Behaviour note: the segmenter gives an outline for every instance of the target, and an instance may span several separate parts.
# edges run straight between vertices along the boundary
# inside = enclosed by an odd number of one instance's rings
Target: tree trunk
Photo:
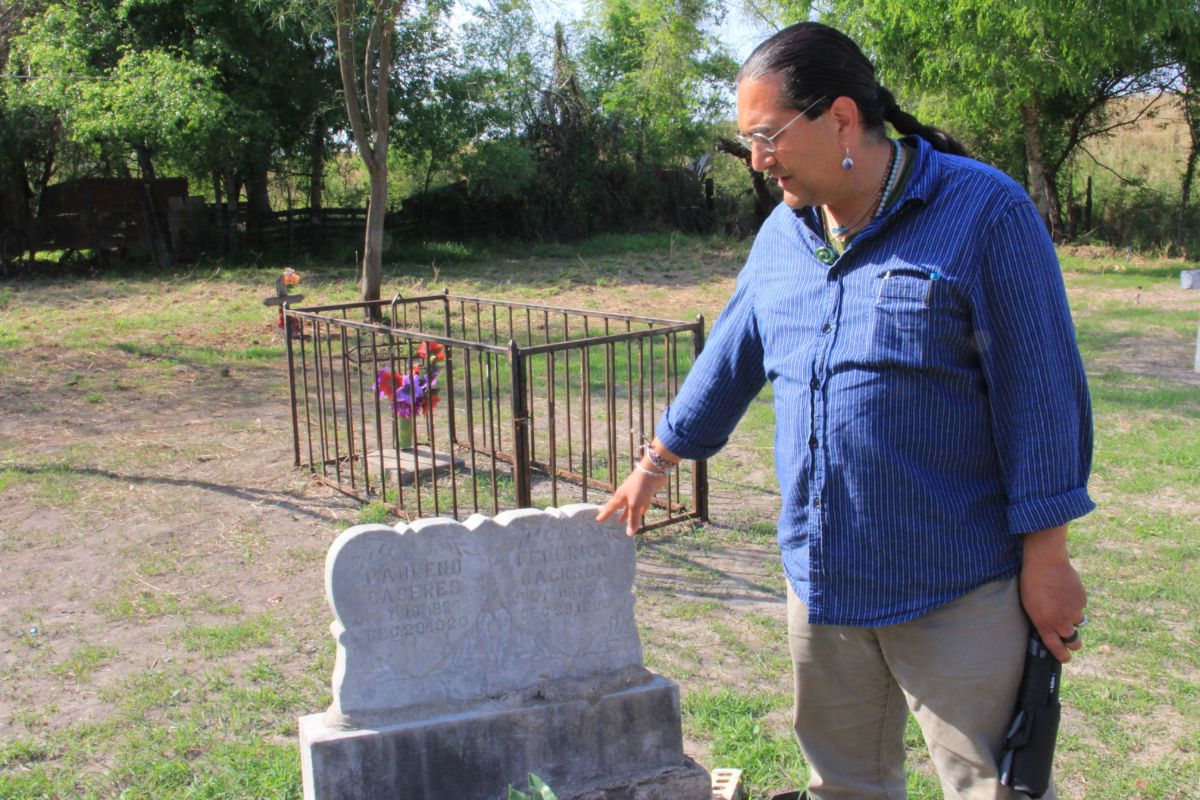
[[[273,212],[270,201],[269,193],[268,174],[266,163],[254,163],[250,168],[246,183],[248,211],[252,219],[261,220],[270,216]]]
[[[757,224],[761,225],[774,207],[778,204],[778,200],[772,196],[763,173],[755,170],[752,164],[751,151],[739,142],[723,137],[718,139],[717,150],[729,154],[743,162],[750,176],[755,199],[755,215]]]
[[[238,246],[236,234],[239,221],[239,203],[240,189],[235,171],[227,167],[224,178],[226,192],[225,201],[225,213],[227,252],[233,252]]]
[[[142,179],[148,181],[152,181],[156,179],[156,174],[149,149],[143,146],[136,146],[135,149]]]
[[[308,238],[310,247],[315,250],[321,250],[325,245],[324,229],[323,198],[326,130],[323,117],[319,116],[314,120],[312,135],[310,142],[310,179],[308,197],[309,216],[308,221]]]
[[[1190,90],[1184,94],[1183,104],[1190,137],[1190,145],[1185,168],[1181,183],[1181,195],[1177,211],[1176,230],[1176,238],[1180,247],[1188,258],[1192,257],[1185,232],[1188,204],[1195,175],[1197,162],[1200,157],[1200,109],[1200,99]]]
[[[325,130],[323,118],[318,117],[314,123],[313,135],[310,144],[310,155],[311,159],[310,174],[310,183],[308,197],[308,205],[312,213],[319,215],[323,207],[323,197],[325,153]]]
[[[1049,170],[1043,147],[1039,123],[1039,106],[1035,103],[1020,105],[1029,178],[1029,192],[1053,240],[1057,242],[1061,239],[1061,225],[1059,219],[1059,201],[1053,176],[1049,174]]]
[[[380,159],[374,165],[370,173],[370,196],[368,207],[362,267],[361,287],[363,300],[376,300],[380,298],[382,273],[381,267],[384,245],[385,219],[387,200],[387,168],[386,159]]]
[[[368,171],[370,182],[370,198],[367,217],[361,279],[362,299],[368,302],[380,299],[381,283],[381,266],[387,198],[387,155],[390,118],[388,99],[389,76],[392,66],[392,36],[397,18],[403,6],[403,0],[380,0],[374,4],[371,27],[364,49],[364,67],[361,76],[358,70],[358,50],[355,46],[352,23],[355,18],[355,0],[337,0],[334,4],[339,72],[348,115],[356,147]],[[377,318],[379,314],[377,309],[370,315]]]
[[[19,159],[12,159],[9,168],[0,173],[0,232],[9,225],[15,225],[23,231],[30,217],[30,200],[32,195],[24,162]]]

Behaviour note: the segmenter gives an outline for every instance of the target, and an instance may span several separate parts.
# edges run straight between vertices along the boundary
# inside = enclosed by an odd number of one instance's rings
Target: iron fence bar
[[[645,339],[638,339],[638,432],[645,438],[646,427],[645,408],[646,395],[645,376]],[[631,458],[637,458],[636,453],[631,453]],[[652,346],[653,341],[651,337],[650,341]],[[656,418],[651,416],[652,420]]]
[[[580,316],[595,315],[595,311],[570,307],[552,306],[514,301],[494,300],[465,296],[453,295],[455,298],[484,305],[554,311]],[[612,312],[605,312],[605,316],[614,320],[626,320],[672,326],[678,324],[678,320]]]
[[[546,356],[547,390],[547,411],[548,429],[547,433],[549,466],[549,473],[551,485],[551,506],[558,507],[558,480],[556,472],[557,464],[557,441],[556,374],[555,351],[550,351]],[[548,310],[543,310],[543,317],[542,322],[546,343],[550,341],[550,322]],[[532,453],[531,458],[536,456]]]
[[[366,435],[366,407],[364,398],[363,377],[363,371],[360,364],[357,370],[358,396],[358,414],[360,422],[359,432],[360,436],[363,478],[366,495],[371,496],[371,484],[369,460],[369,450]],[[356,349],[361,346],[362,332],[357,330],[355,334]]]
[[[454,448],[456,441],[456,418],[455,411],[456,405],[454,389],[453,360],[453,348],[446,345],[444,351],[445,361],[444,368],[446,376],[447,412],[449,432],[447,438],[447,444],[450,461],[449,470],[451,489],[452,515],[457,519],[459,515],[457,471],[454,464]],[[443,328],[446,338],[450,340],[452,333],[451,310],[448,289],[441,294],[443,305]]]
[[[460,340],[424,333],[420,331],[346,319],[332,319],[318,315],[295,311],[295,315],[300,318],[325,322],[331,324],[336,322],[338,326],[367,331],[374,330],[381,333],[390,332],[410,338],[427,340],[438,344],[458,346],[473,351],[485,351],[500,354],[506,354],[506,347],[490,345],[485,343],[466,340]]]
[[[437,445],[433,418],[435,405],[434,401],[436,388],[433,384],[432,365],[436,362],[432,357],[431,348],[426,347],[425,367],[426,371],[426,392],[423,402],[425,413],[425,431],[428,437],[429,449],[429,463],[430,473],[429,484],[432,497],[435,516],[440,516],[440,499],[438,489]],[[420,449],[414,447],[414,462],[419,471],[419,457]],[[418,307],[418,324],[424,328],[422,310]]]
[[[662,339],[662,408],[666,409],[672,395],[671,388],[671,333],[666,333]],[[672,476],[667,476],[667,505],[674,503],[673,497],[677,497],[677,489]],[[678,476],[679,470],[675,470]]]
[[[581,354],[581,397],[583,424],[581,432],[582,441],[581,464],[581,469],[585,478],[583,485],[582,502],[588,502],[588,483],[586,477],[594,474],[592,459],[593,448],[592,425],[591,356],[587,344],[580,346]],[[583,316],[584,339],[589,338],[589,317]]]
[[[696,514],[687,510],[687,506],[679,503],[668,503],[656,498],[651,500],[650,504],[656,508],[665,509],[670,513],[682,514],[642,528],[641,530],[655,528],[683,520],[695,518]],[[579,473],[560,469],[556,473],[558,477],[582,486],[585,480],[591,488],[606,492],[608,488],[606,481],[595,478],[587,478]],[[512,453],[504,451],[497,451],[493,454],[498,461],[514,466],[517,458]],[[549,466],[546,462],[538,461],[529,462],[540,471],[548,472]]]
[[[678,333],[670,333],[667,337],[668,344],[667,349],[667,371],[666,376],[667,384],[666,395],[663,403],[669,403],[667,398],[676,396],[678,392]],[[672,489],[673,484],[675,502],[682,503],[682,470],[676,469],[668,479],[668,503],[671,503]]]
[[[478,466],[476,458],[474,410],[472,400],[473,379],[471,372],[471,355],[468,351],[464,356],[465,376],[465,403],[467,415],[467,433],[468,451],[470,455],[471,465],[472,506],[475,512],[479,512],[478,481]],[[460,324],[462,339],[467,340],[467,315],[465,302],[460,302]]]
[[[416,382],[413,371],[415,355],[412,338],[406,338],[407,352],[404,364],[404,375],[408,380],[408,407],[410,411],[408,416],[402,418],[401,425],[408,428],[409,434],[409,447],[413,463],[413,493],[418,518],[422,516],[422,500],[421,479],[418,456],[417,437],[418,432],[417,417],[419,411],[416,396]],[[407,310],[404,317],[407,319]]]
[[[398,294],[391,300],[353,301],[345,303],[340,303],[301,307],[293,310],[301,312],[318,313],[333,311],[362,310],[389,305],[396,302],[410,303],[434,299],[440,295],[430,295],[410,297],[405,298]]]
[[[342,364],[342,378],[345,403],[347,445],[347,462],[350,475],[351,486],[356,486],[355,469],[356,457],[354,451],[353,411],[353,398],[349,370],[349,362],[344,356],[341,360]],[[344,355],[347,351],[348,339],[346,328],[341,328],[340,333],[340,338],[341,351]]]
[[[283,316],[288,371],[289,399],[293,437],[294,466],[300,466],[300,451],[298,417],[296,401],[295,361],[293,351],[293,340],[291,320],[288,318],[287,305],[285,301],[281,306],[281,312]]]
[[[399,328],[396,312],[397,305],[401,301],[402,297],[400,293],[395,293],[389,307],[389,313],[390,327],[395,328]]]
[[[325,339],[329,373],[328,377],[324,379],[325,387],[329,392],[329,402],[330,406],[327,416],[326,425],[332,425],[333,435],[328,438],[332,441],[335,460],[334,465],[335,473],[339,482],[341,481],[340,446],[338,440],[336,404],[336,389],[334,383],[333,355],[332,346],[332,325]],[[327,448],[328,442],[323,449],[323,458],[328,456]],[[323,363],[322,373],[326,367]]]
[[[605,366],[605,398],[607,418],[606,430],[607,448],[606,455],[610,487],[610,491],[615,491],[616,486],[614,482],[616,473],[616,417],[617,411],[616,394],[615,353],[613,343],[604,344]],[[604,323],[606,334],[609,328],[609,321],[605,319]]]
[[[395,464],[396,494],[396,503],[401,507],[405,507],[404,494],[404,486],[402,464],[402,454],[400,438],[400,427],[403,423],[396,407],[396,395],[395,378],[399,373],[396,360],[398,346],[395,341],[395,337],[389,331],[388,338],[388,366],[393,378],[393,387],[389,412],[391,431],[391,445]]]
[[[356,489],[337,482],[321,475],[314,474],[313,478],[318,482],[337,490],[364,503],[370,502],[370,498],[362,492]],[[395,504],[384,501],[383,505],[388,511],[398,517],[410,522],[415,518],[409,510]]]
[[[525,406],[528,419],[529,443],[529,455],[530,459],[536,458],[537,450],[537,421],[536,412],[537,406],[534,395],[534,387],[533,370],[534,358],[528,360],[530,373],[525,383],[527,397]],[[533,344],[532,337],[531,310],[525,308],[524,313],[526,333],[525,348]]]
[[[498,405],[494,405],[491,410],[495,424],[493,431],[497,448],[503,448],[503,424],[502,415]],[[492,305],[492,331],[493,343],[499,343],[499,327],[498,306]],[[498,370],[493,369],[490,374],[494,384],[494,392],[493,397],[498,399],[503,395]],[[493,359],[492,364],[498,366],[498,359]]]
[[[627,422],[629,423],[628,450],[630,461],[634,458],[636,446],[633,423],[634,419],[633,386],[633,363],[632,340],[626,340],[626,369],[625,374],[626,378]],[[629,331],[631,324],[626,321],[626,330]],[[624,472],[624,466],[621,471]],[[643,429],[639,428],[639,432]]]
[[[492,398],[491,353],[480,351],[479,378],[481,383],[480,402],[480,415],[483,440],[494,454],[496,445],[493,427],[494,423],[493,417]],[[495,459],[493,455],[489,468],[493,501],[494,506],[498,489]],[[482,340],[482,306],[475,302],[476,340]]]
[[[310,469],[315,466],[312,444],[312,425],[310,407],[310,392],[308,376],[308,359],[305,341],[302,335],[300,342],[301,355],[302,382],[304,395],[305,411],[306,436]],[[310,325],[314,330],[314,347],[316,342],[315,325]]]
[[[656,522],[642,525],[639,529],[639,533],[645,533],[695,518],[690,514],[684,512],[682,516],[669,516]],[[658,507],[662,507],[662,503],[651,503]]]
[[[655,339],[652,335],[649,340],[649,355],[648,359],[649,371],[649,408],[650,412],[649,416],[650,420],[657,420],[659,417],[656,409],[655,386],[654,372],[655,370]]]
[[[323,339],[320,333],[321,324],[314,332],[313,363],[313,373],[316,392],[319,449],[321,461],[323,465],[328,455],[325,432],[326,431],[324,385],[324,366]]]
[[[532,506],[530,464],[530,449],[528,440],[529,426],[525,380],[526,365],[515,340],[510,339],[509,346],[510,353],[509,362],[511,388],[513,400],[512,419],[516,502],[519,509]]]
[[[568,347],[564,350],[565,366],[564,388],[566,407],[566,414],[568,469],[574,470],[573,436],[572,421],[573,417],[571,403],[571,380],[570,369],[572,348]],[[568,315],[564,312],[562,316],[563,322],[564,340],[569,340],[568,327]]]
[[[387,477],[386,462],[383,438],[383,419],[381,411],[379,379],[379,363],[376,359],[373,363],[372,373],[375,382],[372,383],[373,407],[374,408],[376,441],[379,459],[380,493],[381,501],[387,504]],[[378,354],[376,332],[371,332],[372,346],[372,352]],[[368,495],[370,489],[369,478],[368,480]]]
[[[641,338],[645,338],[657,334],[666,334],[692,331],[695,327],[694,323],[682,324],[643,330],[644,331],[620,332],[603,336],[587,337],[586,344],[592,346]],[[570,344],[577,344],[580,340],[553,343],[542,345],[536,345],[525,349],[528,354],[533,355],[556,349],[560,349]]]
[[[496,454],[499,444],[496,433],[499,422],[496,418],[497,414],[494,391],[494,381],[499,379],[495,376],[495,366],[492,354],[488,353],[486,369],[482,376],[486,382],[487,399],[486,410],[488,421],[488,441],[493,455],[490,466],[493,513],[499,513],[499,486]]]

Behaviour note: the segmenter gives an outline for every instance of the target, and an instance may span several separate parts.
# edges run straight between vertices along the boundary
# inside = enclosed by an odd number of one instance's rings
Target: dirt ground
[[[188,346],[240,347],[271,342],[277,334],[270,323],[253,323],[225,333],[176,331],[142,347],[65,347],[54,344],[56,330],[32,337],[38,344],[6,350],[0,383],[0,552],[0,742],[40,738],[82,722],[103,720],[112,713],[112,691],[129,678],[168,662],[199,673],[209,667],[203,655],[185,645],[183,633],[192,628],[270,612],[287,634],[268,645],[295,676],[329,660],[332,648],[322,575],[326,550],[338,533],[359,518],[361,504],[320,484],[293,467],[285,364],[253,360],[220,367],[186,355]],[[698,531],[679,526],[645,536],[639,550],[637,615],[649,667],[679,682],[684,692],[727,688],[766,694],[790,693],[784,648],[784,585],[769,528],[779,505],[771,474],[756,467],[750,443],[737,437],[719,458],[755,467],[749,472],[713,470],[711,523]],[[704,312],[709,328],[732,285],[733,261],[716,273],[700,263],[681,285],[668,276],[596,271],[600,281],[555,294],[554,304],[646,313],[646,303],[669,297],[676,308]],[[1200,386],[1200,377],[1191,371],[1191,342],[1136,334],[1114,342],[1104,365]],[[1088,303],[1116,299],[1174,309],[1196,307],[1190,294],[1161,285],[1136,298],[1130,291],[1090,292]],[[106,653],[84,680],[66,679],[83,652]],[[113,321],[144,300],[134,295],[108,300]],[[246,650],[222,658],[235,668],[257,659],[262,651]],[[699,742],[687,742],[687,752],[703,761],[707,755]],[[230,303],[256,289],[228,287]],[[186,286],[170,302],[191,302]],[[787,728],[781,714],[770,722],[778,732]],[[109,755],[98,754],[95,769],[105,770]],[[279,742],[295,742],[294,733],[279,733]],[[329,699],[314,690],[313,705]],[[294,708],[295,716],[322,709]]]
[[[0,631],[0,742],[41,738],[81,722],[104,720],[112,711],[112,692],[130,678],[166,662],[203,672],[205,659],[182,642],[186,630],[270,612],[288,633],[280,659],[298,675],[332,650],[323,573],[326,550],[338,533],[359,518],[360,503],[316,482],[293,466],[285,363],[250,362],[222,368],[171,353],[198,342],[167,339],[159,349],[96,347],[94,351],[44,345],[9,350],[0,384],[0,464],[9,477],[0,487]],[[713,495],[713,522],[699,539],[682,525],[645,536],[639,557],[638,614],[650,667],[689,686],[747,688],[761,680],[743,660],[722,652],[722,641],[705,618],[678,611],[685,606],[726,609],[735,628],[737,616],[755,615],[783,620],[783,585],[771,539],[733,545],[729,532],[750,520],[771,521],[777,505],[774,493],[755,488],[735,493],[726,485]],[[205,344],[221,347],[268,341],[276,334],[271,325],[257,325]],[[106,654],[82,682],[67,677],[83,652]],[[235,671],[258,658],[262,651],[248,649],[221,660]],[[563,304],[592,302],[585,288]],[[771,691],[787,691],[788,677],[781,673]],[[689,741],[688,752],[702,759],[703,746]],[[764,634],[763,648],[778,648],[773,634]],[[294,708],[296,716],[322,708]]]

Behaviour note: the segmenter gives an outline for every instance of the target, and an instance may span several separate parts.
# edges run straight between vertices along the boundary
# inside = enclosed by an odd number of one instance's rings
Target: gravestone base
[[[531,771],[544,780],[562,800],[706,800],[712,796],[709,774],[683,754],[677,685],[658,675],[643,684],[594,696],[553,702],[537,702],[510,709],[476,710],[354,731],[328,727],[326,714],[307,715],[299,720],[305,800],[504,800],[509,784],[524,789]]]
[[[451,469],[463,466],[462,460],[453,457],[447,452],[433,453],[429,448],[418,445],[415,457],[411,448],[401,450],[397,461],[396,450],[385,450],[381,455],[378,451],[368,453],[367,463],[374,467],[382,462],[388,483],[398,481],[405,485],[413,484],[414,476],[419,471],[425,480],[436,470],[439,475],[448,473]]]

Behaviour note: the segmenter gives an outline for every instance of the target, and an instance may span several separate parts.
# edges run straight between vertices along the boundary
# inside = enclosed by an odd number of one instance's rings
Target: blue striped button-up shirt
[[[759,233],[733,294],[680,392],[658,423],[657,436],[672,452],[687,458],[705,458],[718,451],[766,380],[773,386],[776,421],[775,456],[783,503],[777,534],[787,577],[815,623],[879,627],[912,619],[1020,568],[1022,534],[1064,524],[1094,508],[1085,488],[1093,450],[1090,401],[1056,255],[1041,219],[1025,191],[1008,177],[981,162],[938,153],[918,139],[913,170],[901,197],[857,236],[831,267],[815,256],[824,243],[816,208],[777,207]]]

